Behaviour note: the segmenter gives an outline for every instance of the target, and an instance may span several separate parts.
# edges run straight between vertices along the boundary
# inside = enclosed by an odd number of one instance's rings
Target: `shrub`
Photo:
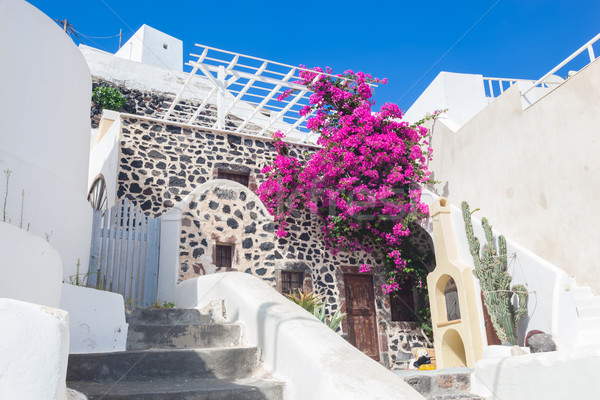
[[[92,100],[102,109],[106,109],[115,111],[119,111],[127,101],[127,100],[120,92],[117,88],[104,86],[97,86],[93,91]]]

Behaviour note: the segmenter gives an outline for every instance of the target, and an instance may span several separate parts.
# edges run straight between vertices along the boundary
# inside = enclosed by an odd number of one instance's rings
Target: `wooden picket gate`
[[[160,218],[152,218],[145,216],[130,200],[126,199],[106,211],[94,210],[90,260],[87,282],[89,286],[122,294],[127,305],[132,306],[146,307],[157,301],[158,272],[160,233]]]

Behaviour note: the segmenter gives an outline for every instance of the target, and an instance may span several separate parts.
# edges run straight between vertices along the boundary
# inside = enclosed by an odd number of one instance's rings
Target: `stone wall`
[[[358,265],[365,263],[375,266],[375,273],[379,263],[365,254],[352,254],[340,253],[334,256],[326,249],[319,223],[309,212],[290,218],[290,232],[285,238],[275,238],[273,219],[254,192],[263,179],[260,169],[276,155],[270,138],[259,138],[220,133],[132,116],[124,116],[122,120],[117,197],[132,199],[148,215],[159,216],[175,204],[184,200],[181,223],[179,280],[184,280],[196,276],[221,271],[215,264],[215,244],[233,245],[233,269],[258,275],[277,289],[278,270],[306,271],[305,286],[325,295],[329,312],[334,313],[343,303],[344,296],[343,273],[358,273]],[[385,364],[394,363],[399,349],[407,353],[412,346],[425,344],[425,339],[414,323],[391,321],[389,297],[381,292],[382,278],[375,274],[376,306],[381,357]],[[216,179],[219,170],[246,172],[249,176],[249,187],[230,181]],[[289,144],[290,154],[303,159],[311,147]],[[340,329],[347,334],[345,322]]]

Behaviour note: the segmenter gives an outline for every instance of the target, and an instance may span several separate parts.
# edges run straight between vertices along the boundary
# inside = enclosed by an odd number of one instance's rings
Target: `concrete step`
[[[129,324],[127,340],[127,350],[143,350],[153,348],[174,349],[228,347],[240,346],[241,339],[241,327],[237,324],[213,324],[191,325],[169,325]]]
[[[222,349],[183,349],[132,351],[109,353],[79,354],[71,354],[68,360],[67,381],[114,382],[122,380],[127,381],[148,381],[156,379],[183,379],[206,378],[229,379],[241,378],[247,376],[258,366],[259,352],[256,347],[235,347]]]
[[[600,307],[577,307],[577,311],[579,318],[600,318]]]
[[[197,325],[208,324],[212,322],[210,315],[201,314],[199,310],[193,309],[149,309],[137,308],[126,312],[126,319],[129,324],[141,324],[150,325],[154,324],[163,325]]]
[[[579,318],[578,321],[578,329],[581,331],[598,331],[600,334],[600,318]]]
[[[592,296],[594,297],[589,297],[578,299],[575,300],[576,307],[600,307],[600,297],[596,296]]]
[[[161,380],[129,382],[105,382],[101,383],[89,382],[67,382],[67,386],[77,390],[87,395],[89,400],[103,399],[108,400],[137,400],[142,399],[163,400],[283,400],[284,383],[273,379],[250,377],[245,379],[229,380],[206,379],[200,380]]]
[[[571,287],[570,291],[572,292],[574,300],[577,302],[577,301],[588,298],[593,297],[593,293],[591,288],[586,286],[578,286],[574,287]]]

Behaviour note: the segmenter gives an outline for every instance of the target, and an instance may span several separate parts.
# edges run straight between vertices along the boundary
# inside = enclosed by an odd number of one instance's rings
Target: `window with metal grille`
[[[232,252],[233,246],[229,245],[216,245],[215,251],[216,251],[215,263],[217,267],[232,268]]]
[[[218,173],[218,179],[225,179],[234,181],[239,183],[247,187],[248,187],[249,181],[249,174],[238,172],[225,171],[219,170]]]
[[[417,319],[414,303],[414,297],[411,285],[407,285],[394,292],[390,293],[390,304],[392,321],[416,321]]]
[[[298,290],[303,288],[304,276],[304,272],[286,271],[281,271],[281,277],[280,286],[282,294],[297,294]]]

